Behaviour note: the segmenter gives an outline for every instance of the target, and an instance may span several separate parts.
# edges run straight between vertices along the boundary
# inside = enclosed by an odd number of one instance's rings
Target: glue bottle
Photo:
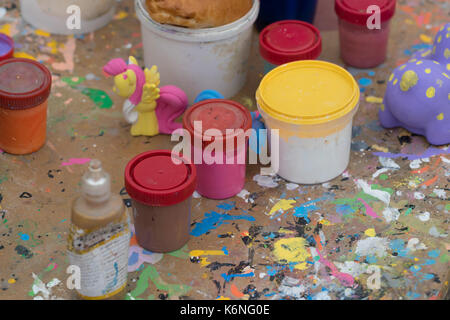
[[[68,254],[72,272],[72,284],[80,297],[87,300],[120,299],[125,297],[127,281],[128,254],[130,237],[129,218],[126,208],[120,196],[111,194],[111,184],[109,174],[104,171],[100,160],[92,160],[89,166],[89,170],[83,176],[81,182],[81,196],[74,200],[72,207],[71,222],[68,240]],[[79,279],[74,279],[77,275]]]

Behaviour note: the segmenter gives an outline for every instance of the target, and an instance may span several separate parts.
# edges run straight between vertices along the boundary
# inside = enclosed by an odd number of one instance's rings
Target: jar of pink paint
[[[335,10],[339,18],[340,49],[342,59],[349,65],[358,68],[372,68],[381,64],[386,60],[389,36],[390,32],[390,21],[395,14],[396,0],[335,0]],[[378,20],[374,18],[377,13],[370,10],[379,7],[380,21],[379,28],[371,29],[373,23]]]
[[[201,101],[191,107],[184,116],[183,121],[184,128],[191,138],[191,158],[197,169],[197,192],[207,198],[221,200],[235,196],[244,188],[246,173],[246,166],[249,135],[245,133],[252,128],[252,122],[251,113],[242,105],[234,101],[219,99]],[[218,145],[223,147],[217,150]]]

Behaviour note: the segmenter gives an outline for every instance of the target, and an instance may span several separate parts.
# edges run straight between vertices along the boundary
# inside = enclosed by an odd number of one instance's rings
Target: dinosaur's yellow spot
[[[430,74],[431,73],[431,69],[427,68],[426,70],[425,68],[425,73]]]
[[[416,62],[418,60],[416,59],[411,59],[410,62]]]
[[[450,58],[450,49],[446,48],[444,54],[445,58],[448,59]]]
[[[447,33],[446,36],[447,39],[450,38],[450,33]]]
[[[423,64],[423,60],[422,62],[421,60],[417,62],[416,65],[420,65]]]
[[[415,86],[418,82],[419,79],[417,74],[413,71],[411,70],[407,70],[403,75],[400,83],[400,87],[402,91],[407,91],[411,88]]]
[[[433,98],[435,97],[436,89],[433,87],[431,87],[427,89],[426,96],[429,98]]]
[[[441,120],[440,121],[444,120],[444,113],[442,113],[437,116],[437,120]]]
[[[448,63],[447,66],[447,70],[449,70],[450,72],[450,63]]]
[[[441,43],[442,39],[442,35],[440,35],[437,40],[437,43]]]
[[[391,74],[389,80],[390,83],[393,79],[394,77],[394,74]]]
[[[394,87],[398,82],[398,79],[395,79],[393,83]]]
[[[428,50],[421,55],[422,57],[426,57],[430,55],[431,54],[431,50]]]
[[[382,111],[385,111],[385,105],[383,104],[382,103],[380,107]]]
[[[405,69],[406,67],[406,65],[401,65],[403,66],[399,67],[400,72],[401,71]]]
[[[450,79],[450,76],[445,73],[442,73],[443,76],[449,79]]]

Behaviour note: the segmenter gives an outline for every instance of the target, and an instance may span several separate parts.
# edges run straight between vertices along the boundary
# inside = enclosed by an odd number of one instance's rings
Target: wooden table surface
[[[449,210],[450,148],[432,148],[424,139],[400,129],[384,130],[379,125],[377,113],[391,69],[408,60],[413,51],[430,46],[437,29],[448,19],[449,6],[447,0],[429,1],[398,1],[399,7],[392,25],[389,59],[384,65],[372,70],[349,69],[360,83],[363,92],[359,111],[355,118],[351,164],[341,177],[322,185],[296,186],[276,177],[258,178],[259,166],[249,166],[245,188],[249,194],[222,202],[199,198],[193,200],[192,237],[187,246],[177,252],[162,255],[146,252],[132,243],[130,251],[128,298],[133,299],[444,299],[448,288],[449,250]],[[76,159],[100,159],[113,179],[113,192],[122,194],[125,201],[128,197],[123,191],[123,171],[128,161],[137,154],[151,149],[172,148],[168,136],[132,138],[121,113],[123,100],[112,92],[112,80],[103,78],[101,67],[113,58],[134,55],[142,65],[143,55],[139,23],[134,14],[133,0],[122,1],[117,15],[112,23],[98,32],[80,37],[55,36],[33,29],[21,20],[17,1],[1,0],[0,6],[8,9],[1,21],[0,30],[14,36],[19,55],[27,54],[46,64],[53,73],[54,83],[49,103],[48,140],[44,148],[30,156],[16,156],[0,153],[0,299],[74,299],[76,294],[66,288],[68,259],[65,252],[71,202],[79,193],[79,180],[87,165],[75,165]],[[258,54],[256,38],[250,65],[248,84],[235,99],[255,111],[254,93],[262,76],[262,61]],[[324,50],[321,59],[341,64],[337,30],[323,31]],[[391,198],[385,203],[375,195]]]

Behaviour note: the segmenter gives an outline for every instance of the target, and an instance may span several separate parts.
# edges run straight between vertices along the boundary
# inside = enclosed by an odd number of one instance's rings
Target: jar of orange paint
[[[39,150],[45,144],[46,136],[47,108],[47,101],[50,94],[52,79],[50,71],[43,65],[33,60],[25,59],[10,59],[0,62],[0,149],[10,154],[19,155],[29,154]]]

